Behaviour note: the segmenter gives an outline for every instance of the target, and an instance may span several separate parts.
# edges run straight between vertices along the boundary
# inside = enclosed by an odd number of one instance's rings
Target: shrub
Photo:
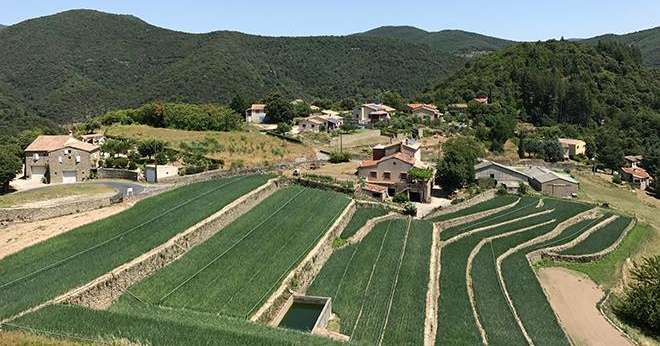
[[[393,198],[393,202],[398,203],[406,203],[410,201],[408,196],[404,193],[397,193]]]
[[[505,185],[502,184],[498,186],[496,193],[498,195],[504,195],[508,194],[508,193],[507,189]]]
[[[621,184],[622,182],[622,180],[620,174],[616,173],[612,176],[612,182],[616,184]]]
[[[624,320],[631,322],[639,326],[657,336],[660,335],[660,256],[653,256],[655,257],[644,258],[641,263],[635,263],[631,271],[632,281],[625,287],[621,296],[617,296],[613,308],[615,313]]]
[[[345,152],[341,152],[335,151],[330,154],[329,162],[333,163],[337,163],[348,162],[350,161],[350,154]]]
[[[529,192],[528,189],[529,188],[527,184],[521,183],[518,188],[518,194],[522,196],[526,195]]]
[[[492,178],[488,177],[483,177],[485,178],[480,178],[476,181],[480,189],[483,190],[494,188],[496,185],[496,180]]]
[[[403,215],[417,216],[417,210],[416,206],[412,203],[409,202],[404,205]]]
[[[433,170],[430,168],[422,168],[414,167],[410,169],[408,173],[411,178],[415,180],[426,181],[428,181],[433,178]]]

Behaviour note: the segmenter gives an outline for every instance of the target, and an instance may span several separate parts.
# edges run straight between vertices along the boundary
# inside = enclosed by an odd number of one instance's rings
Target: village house
[[[626,161],[626,166],[620,168],[620,172],[622,180],[629,182],[633,186],[640,189],[645,190],[651,185],[652,179],[650,175],[647,171],[639,166],[644,157],[640,155],[628,155],[624,157],[625,163]]]
[[[42,181],[49,183],[73,183],[83,181],[89,178],[91,170],[97,168],[100,147],[80,141],[71,136],[66,135],[47,136],[43,135],[36,138],[25,150],[25,170],[24,174],[26,179],[30,179]]]
[[[566,174],[556,172],[544,167],[536,166],[532,166],[525,169],[518,169],[491,161],[483,160],[475,165],[475,180],[492,178],[498,186],[502,185],[505,186],[508,192],[516,192],[521,184],[528,184],[536,190],[549,195],[557,197],[570,197],[578,191],[579,184],[575,179]]]
[[[318,114],[313,114],[305,118],[300,119],[298,123],[298,128],[299,132],[313,132],[317,133],[322,131],[326,132],[338,130],[343,124],[343,117],[334,115],[332,116],[320,113],[316,113]]]
[[[429,104],[407,104],[408,107],[414,117],[422,119],[427,119],[434,120],[441,119],[442,114],[435,105]]]
[[[586,145],[585,141],[577,139],[563,138],[559,138],[559,142],[564,150],[564,158],[569,159],[567,158],[575,157],[579,155],[585,155],[586,151]]]
[[[252,104],[250,108],[245,111],[245,121],[248,123],[253,123],[260,124],[264,123],[265,119],[267,115],[265,111],[265,104]]]
[[[390,119],[392,114],[395,110],[395,109],[386,105],[373,103],[367,103],[369,104],[364,104],[358,107],[353,110],[353,117],[355,121],[359,124],[364,125],[371,123],[376,123],[382,121],[386,121]]]
[[[421,161],[421,155],[420,144],[411,140],[406,140],[402,142],[385,145],[378,145],[373,148],[372,155],[372,159],[362,161],[358,167],[358,175],[364,179],[366,187],[362,188],[377,194],[386,192],[388,196],[394,196],[401,193],[406,194],[411,201],[429,203],[431,200],[432,179],[425,181],[419,180],[409,174],[413,168],[426,169],[424,170],[433,169]]]
[[[95,145],[100,145],[104,143],[105,141],[105,135],[103,134],[94,133],[92,134],[81,135],[81,139],[83,142]]]
[[[638,168],[641,163],[643,159],[643,155],[627,155],[623,157],[626,164],[626,167],[637,168]]]

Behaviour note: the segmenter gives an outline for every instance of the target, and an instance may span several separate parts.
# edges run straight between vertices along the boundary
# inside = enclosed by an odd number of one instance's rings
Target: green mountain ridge
[[[660,67],[660,26],[654,28],[621,35],[611,34],[606,34],[583,40],[583,41],[594,44],[600,41],[615,41],[630,45],[633,45],[639,48],[642,54],[643,61],[646,66],[658,68]]]
[[[135,106],[151,100],[198,102],[227,102],[235,93],[257,100],[275,90],[288,97],[341,99],[345,98],[370,99],[384,91],[393,90],[407,96],[413,96],[448,76],[463,64],[464,59],[432,49],[425,45],[368,37],[265,37],[226,31],[198,34],[183,33],[155,27],[133,16],[108,14],[89,10],[74,10],[26,21],[4,29],[0,34],[0,80],[12,93],[1,98],[17,100],[28,111],[62,123],[79,120],[117,108]]]
[[[355,35],[370,37],[389,38],[401,40],[406,42],[424,44],[444,52],[453,54],[472,55],[476,52],[489,52],[518,43],[513,41],[460,30],[443,30],[435,32],[430,32],[411,26],[384,26]]]

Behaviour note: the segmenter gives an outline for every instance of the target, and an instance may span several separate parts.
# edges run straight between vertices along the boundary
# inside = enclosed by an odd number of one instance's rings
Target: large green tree
[[[443,144],[443,151],[444,155],[437,165],[436,182],[448,191],[453,191],[474,180],[474,166],[477,162],[478,158],[483,155],[484,151],[480,143],[473,137],[458,136],[450,139]]]
[[[21,169],[22,165],[22,160],[20,156],[16,155],[16,152],[21,150],[15,145],[2,145],[0,148],[0,153],[4,153],[0,157],[0,183],[2,187],[2,192],[7,192],[9,189],[9,182],[15,178],[17,173]]]
[[[264,101],[266,105],[265,110],[267,117],[267,121],[272,124],[283,123],[291,123],[295,116],[291,103],[286,101],[281,95],[277,93],[273,93],[267,97]]]
[[[626,286],[620,296],[618,296],[614,305],[614,311],[619,317],[640,327],[654,335],[660,336],[660,256],[653,256],[655,257],[644,258],[641,263],[635,263],[631,271],[631,276],[632,280]]]

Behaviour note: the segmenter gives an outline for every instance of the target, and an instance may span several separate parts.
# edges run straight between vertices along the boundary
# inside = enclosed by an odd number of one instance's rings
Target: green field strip
[[[425,319],[427,286],[429,278],[429,265],[431,250],[433,226],[429,222],[414,220],[411,227],[405,256],[402,262],[397,286],[387,326],[384,328],[383,345],[402,345],[406,344],[419,345],[424,344],[424,325]]]
[[[264,175],[228,178],[188,185],[141,201],[131,208],[102,220],[83,226],[25,249],[0,261],[0,302],[0,318],[8,317],[53,298],[87,282],[135,258],[206,218],[227,205],[237,198],[265,183],[271,177]]]
[[[534,208],[538,203],[538,198],[528,197],[523,197],[517,205],[513,207],[469,223],[441,230],[440,236],[443,241],[478,228],[489,226],[516,219],[527,215],[546,210],[551,209],[546,207],[538,208]]]
[[[292,186],[278,191],[205,242],[192,249],[184,256],[133,287],[129,291],[146,302],[177,308],[184,308],[245,318],[270,294],[283,278],[317,243],[348,204],[349,199],[338,193]]]
[[[632,220],[630,217],[620,216],[612,222],[597,230],[580,242],[574,246],[561,252],[562,255],[586,255],[596,253],[605,250],[614,244],[621,236]]]
[[[436,338],[436,344],[481,344],[481,337],[474,319],[471,306],[467,292],[466,276],[468,256],[477,244],[483,239],[547,222],[556,218],[555,212],[518,221],[471,235],[449,244],[443,246],[441,253],[440,286],[440,295],[438,301],[438,330]],[[537,208],[529,208],[530,213],[539,212]]]
[[[456,218],[470,215],[489,210],[494,209],[508,205],[516,201],[519,197],[512,195],[504,195],[502,196],[496,196],[493,198],[488,200],[463,209],[448,213],[436,216],[428,219],[429,221],[434,222],[444,221]]]
[[[317,337],[310,334],[283,329],[273,328],[233,318],[185,311],[168,310],[150,306],[143,306],[123,312],[92,310],[73,305],[52,305],[20,318],[3,328],[19,330],[50,336],[62,337],[66,339],[81,339],[106,343],[113,340],[125,339],[142,344],[159,345],[210,345],[214,344],[231,345],[334,345],[339,344],[327,338]]]
[[[512,303],[526,331],[534,343],[540,345],[569,345],[569,340],[560,326],[537,278],[527,260],[526,253],[550,246],[555,246],[569,242],[601,221],[602,219],[581,221],[567,228],[553,238],[520,250],[504,259],[501,264],[502,275]],[[587,210],[591,207],[583,204],[557,200],[545,201],[554,204],[559,223]]]
[[[389,212],[385,207],[372,206],[358,206],[354,214],[349,222],[342,232],[340,238],[347,239],[354,235],[359,229],[365,225],[368,220],[374,218],[385,215]]]

